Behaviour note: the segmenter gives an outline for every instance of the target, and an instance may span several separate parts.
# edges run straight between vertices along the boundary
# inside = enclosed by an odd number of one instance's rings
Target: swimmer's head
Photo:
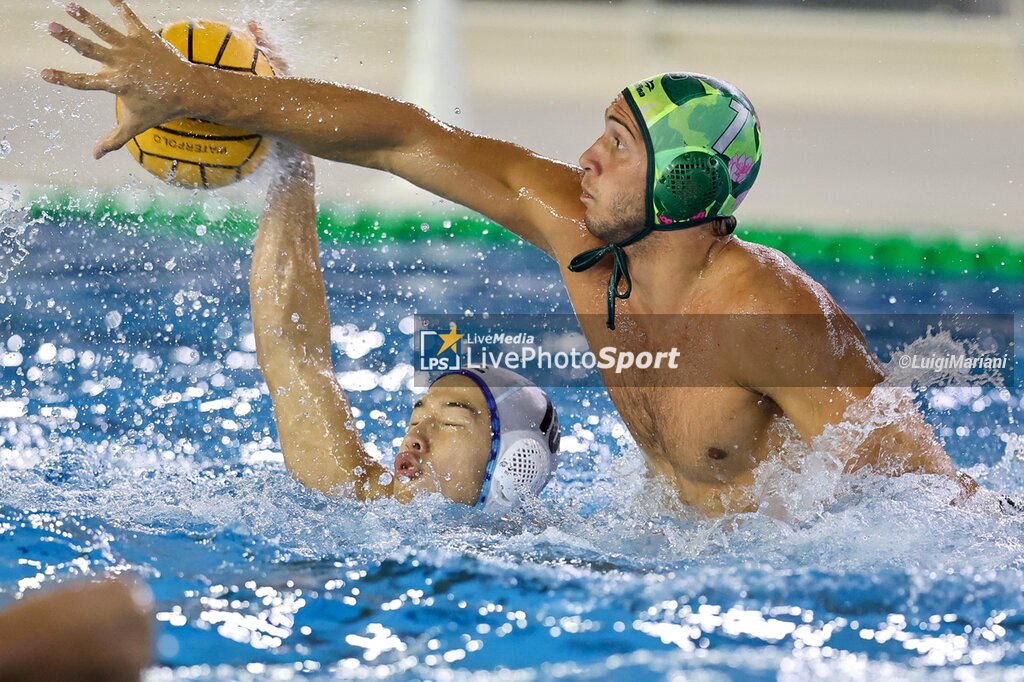
[[[527,497],[537,495],[551,478],[558,463],[559,423],[553,406],[543,391],[516,373],[504,369],[488,368],[446,373],[437,378],[415,404],[408,429],[395,461],[395,497],[404,503],[420,492],[438,492],[457,502],[500,512],[515,506]]]
[[[581,157],[584,196],[586,226],[594,235],[610,243],[622,242],[645,228],[660,230],[682,229],[702,220],[732,216],[757,178],[761,157],[761,137],[758,119],[748,98],[737,88],[726,81],[694,73],[666,73],[630,85],[619,94],[606,111],[604,133]]]

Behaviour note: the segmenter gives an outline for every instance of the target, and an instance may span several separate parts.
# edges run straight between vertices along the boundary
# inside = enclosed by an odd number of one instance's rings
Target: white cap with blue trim
[[[527,498],[537,496],[551,479],[558,465],[558,451],[560,440],[560,427],[556,411],[544,391],[519,374],[503,368],[469,368],[441,374],[434,381],[453,374],[465,376],[474,381],[484,394],[491,416],[492,439],[491,450],[477,506],[491,513],[502,513],[519,505]]]

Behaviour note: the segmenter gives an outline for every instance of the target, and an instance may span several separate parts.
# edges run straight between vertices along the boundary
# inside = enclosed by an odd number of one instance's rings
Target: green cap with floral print
[[[680,72],[663,74],[631,84],[622,92],[643,133],[648,155],[646,210],[646,224],[653,229],[681,228],[694,221],[732,215],[747,194],[758,173],[761,157],[761,136],[758,118],[750,101],[737,87],[725,81],[702,74]]]
[[[700,74],[679,72],[662,74],[630,85],[622,93],[643,135],[648,157],[644,227],[625,240],[581,252],[569,262],[568,269],[573,272],[582,272],[596,265],[610,254],[614,260],[607,291],[608,329],[615,329],[615,302],[630,297],[632,290],[626,247],[641,240],[654,231],[671,231],[691,228],[732,214],[746,196],[758,173],[761,157],[761,138],[759,121],[748,98],[735,86],[722,80]]]

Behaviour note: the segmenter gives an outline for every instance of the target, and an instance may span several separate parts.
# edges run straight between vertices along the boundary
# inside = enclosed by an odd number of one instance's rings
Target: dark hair
[[[722,237],[727,236],[733,233],[737,226],[737,219],[733,216],[726,216],[712,223],[711,226],[713,234],[717,237]]]

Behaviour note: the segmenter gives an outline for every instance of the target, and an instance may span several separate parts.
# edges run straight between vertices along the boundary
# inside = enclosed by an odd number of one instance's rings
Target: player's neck
[[[690,308],[694,295],[716,254],[723,248],[730,238],[715,236],[709,228],[699,227],[677,232],[655,232],[626,250],[633,286],[631,307],[636,314],[672,314],[684,312]]]

